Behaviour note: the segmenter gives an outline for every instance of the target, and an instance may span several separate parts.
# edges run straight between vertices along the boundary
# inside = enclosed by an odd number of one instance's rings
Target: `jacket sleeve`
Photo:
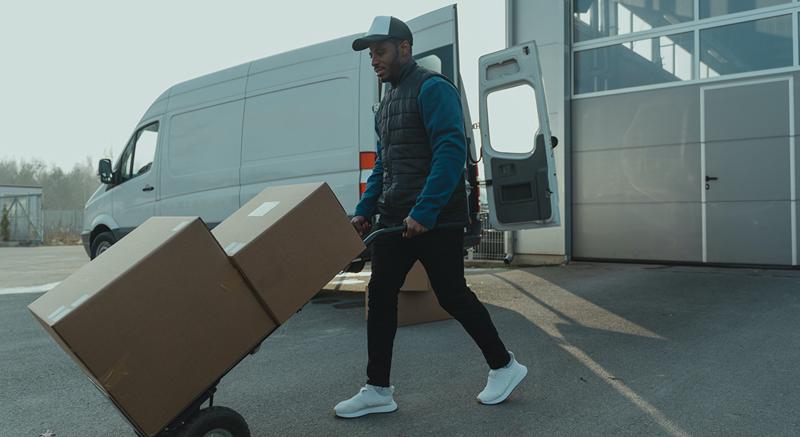
[[[429,229],[433,228],[442,209],[448,202],[463,175],[466,162],[466,140],[464,130],[463,110],[458,90],[448,80],[435,76],[423,82],[418,99],[421,116],[427,132],[433,155],[430,173],[414,207],[409,214],[413,219]]]

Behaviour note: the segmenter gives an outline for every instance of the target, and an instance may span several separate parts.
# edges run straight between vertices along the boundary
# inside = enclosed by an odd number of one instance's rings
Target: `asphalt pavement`
[[[505,404],[483,407],[474,399],[485,383],[487,368],[478,350],[455,320],[399,328],[395,346],[393,374],[398,412],[349,420],[334,418],[332,406],[355,393],[363,383],[367,349],[362,293],[323,292],[266,340],[259,353],[246,359],[223,379],[214,403],[234,408],[248,420],[253,436],[428,436],[540,435],[545,436],[800,435],[800,365],[800,271],[712,268],[622,264],[578,263],[560,267],[468,270],[467,281],[488,308],[505,343],[529,369],[529,376]],[[25,306],[42,294],[35,287],[56,282],[87,261],[82,248],[0,248],[0,436],[38,436],[49,430],[59,437],[135,435],[125,421],[29,314]],[[17,286],[22,293],[4,293]]]

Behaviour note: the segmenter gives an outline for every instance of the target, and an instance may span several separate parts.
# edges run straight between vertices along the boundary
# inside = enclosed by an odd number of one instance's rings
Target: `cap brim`
[[[360,51],[368,48],[371,43],[383,41],[390,39],[391,37],[387,35],[368,35],[357,39],[353,41],[352,45],[353,51]]]

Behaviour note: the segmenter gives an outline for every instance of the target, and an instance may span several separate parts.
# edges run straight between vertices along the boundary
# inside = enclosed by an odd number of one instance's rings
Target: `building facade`
[[[517,236],[516,251],[520,257],[545,254],[579,260],[586,259],[748,265],[798,266],[798,241],[800,208],[796,199],[800,184],[796,175],[800,160],[796,151],[798,90],[800,76],[798,27],[800,0],[573,0],[555,1],[507,0],[507,45],[535,40],[539,47],[552,128],[563,146],[556,149],[564,221],[560,228],[526,231]]]

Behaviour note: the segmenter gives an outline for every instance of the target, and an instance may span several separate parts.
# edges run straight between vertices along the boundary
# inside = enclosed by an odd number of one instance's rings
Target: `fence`
[[[0,212],[1,214],[4,210],[8,220],[8,241],[17,242],[24,244],[40,244],[43,240],[42,205],[42,198],[40,193],[38,194],[6,194],[0,195]]]
[[[80,241],[80,234],[82,230],[83,218],[83,210],[44,210],[44,236],[46,242],[76,243]]]
[[[502,261],[505,257],[506,253],[505,246],[505,232],[489,229],[488,212],[482,212],[477,215],[481,224],[481,242],[477,247],[469,251],[466,260],[489,261]]]

